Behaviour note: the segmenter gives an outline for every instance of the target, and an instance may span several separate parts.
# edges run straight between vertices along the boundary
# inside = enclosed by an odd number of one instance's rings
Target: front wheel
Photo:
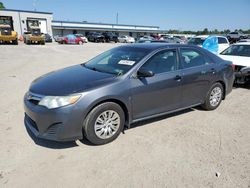
[[[13,41],[11,42],[15,45],[18,45],[18,39],[16,39]]]
[[[213,110],[217,108],[220,104],[222,100],[224,94],[224,90],[222,84],[220,83],[216,83],[214,84],[213,84],[209,91],[207,96],[206,97],[205,102],[202,106],[203,109],[208,110]]]
[[[105,144],[111,142],[117,138],[122,130],[123,130],[125,122],[125,117],[124,112],[121,107],[117,104],[112,102],[107,102],[101,104],[96,107],[89,113],[84,121],[83,127],[83,131],[86,138],[92,143],[96,145],[100,145]]]

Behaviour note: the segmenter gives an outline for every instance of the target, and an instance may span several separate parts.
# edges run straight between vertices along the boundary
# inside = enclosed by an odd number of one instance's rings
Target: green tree
[[[209,32],[207,28],[206,28],[201,32],[204,36],[205,35],[209,34]]]
[[[3,3],[1,1],[0,3],[0,9],[5,9],[5,7]]]

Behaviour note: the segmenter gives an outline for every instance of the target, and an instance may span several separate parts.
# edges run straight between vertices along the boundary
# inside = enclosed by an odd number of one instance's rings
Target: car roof
[[[192,37],[194,38],[206,38],[210,36],[208,35],[199,35],[197,36]]]
[[[239,42],[234,44],[232,45],[250,45],[250,42]]]
[[[157,43],[138,43],[123,45],[119,47],[124,47],[139,48],[147,50],[151,50],[152,51],[163,48],[170,48],[185,47],[200,48],[194,45],[180,44],[173,44],[161,42]]]

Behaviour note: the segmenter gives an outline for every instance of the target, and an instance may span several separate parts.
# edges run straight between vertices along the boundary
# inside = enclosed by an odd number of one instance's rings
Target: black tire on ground
[[[205,101],[203,105],[201,105],[202,108],[209,111],[211,110],[215,110],[220,104],[223,98],[224,94],[224,92],[225,92],[223,87],[221,83],[217,82],[218,83],[213,84],[208,93],[206,97]],[[217,103],[216,105],[212,105],[211,102],[210,98],[212,93],[216,88],[220,90],[221,90],[221,94],[220,98]]]
[[[18,39],[16,39],[13,41],[11,42],[15,45],[18,45]]]
[[[93,109],[91,111],[87,116],[84,121],[83,126],[83,133],[86,138],[93,144],[98,145],[106,144],[110,142],[111,142],[117,138],[122,130],[123,130],[125,122],[125,117],[123,109],[118,104],[111,102],[106,102],[97,106]],[[119,116],[120,118],[120,125],[116,132],[109,138],[103,139],[104,138],[99,138],[95,132],[95,123],[97,119],[103,112],[108,111],[106,110],[111,110],[116,112]]]
[[[45,41],[41,41],[40,43],[41,45],[45,45]]]

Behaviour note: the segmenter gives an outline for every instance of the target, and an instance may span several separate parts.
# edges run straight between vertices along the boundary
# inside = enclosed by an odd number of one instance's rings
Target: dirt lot
[[[14,46],[0,46],[0,113],[0,187],[125,187],[172,187],[219,187],[250,188],[250,88],[236,88],[226,99],[217,110],[209,112],[197,108],[151,120],[138,123],[121,135],[111,144],[100,146],[92,146],[84,141],[61,143],[50,142],[37,139],[28,134],[23,123],[24,115],[22,99],[24,94],[27,90],[31,81],[42,74],[64,67],[81,63],[105,50],[118,45],[114,44],[90,44],[79,46],[50,44],[43,46],[28,46],[24,45]]]

